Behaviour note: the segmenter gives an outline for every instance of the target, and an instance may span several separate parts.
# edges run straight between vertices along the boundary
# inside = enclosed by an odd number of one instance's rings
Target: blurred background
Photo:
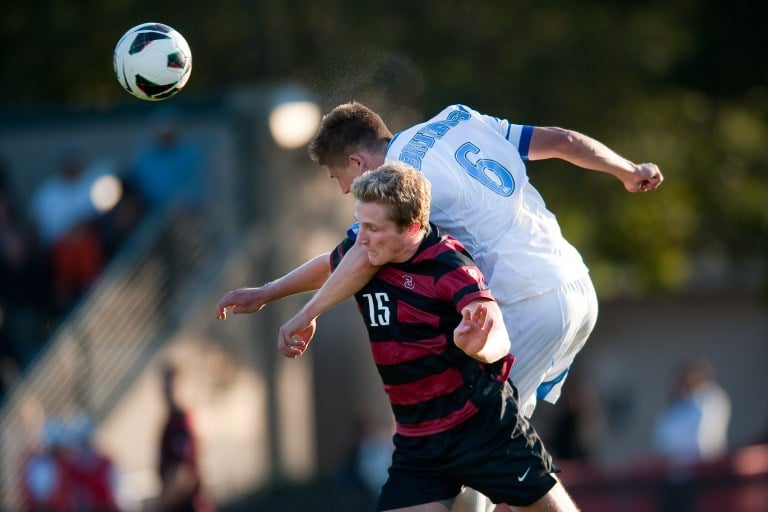
[[[359,318],[351,301],[321,318],[313,347],[302,360],[284,360],[275,349],[277,328],[309,297],[299,296],[271,304],[258,314],[215,321],[215,303],[227,290],[266,283],[339,242],[352,217],[352,204],[307,156],[306,144],[323,112],[353,98],[376,109],[394,131],[430,117],[450,103],[461,103],[518,124],[563,126],[592,135],[635,162],[657,162],[666,178],[657,193],[629,195],[617,180],[553,161],[529,163],[529,175],[590,267],[601,302],[597,327],[574,367],[558,405],[540,404],[532,420],[563,468],[562,478],[584,511],[768,511],[768,300],[768,78],[762,22],[747,2],[586,1],[442,2],[293,1],[131,2],[113,0],[10,1],[0,17],[0,312],[2,408],[0,412],[0,503],[3,510],[73,510],[60,504],[80,480],[83,510],[162,511],[161,460],[186,468],[174,486],[194,493],[201,511],[367,511],[386,468],[392,424]],[[185,35],[194,55],[191,79],[181,94],[162,102],[143,102],[126,94],[111,70],[114,45],[128,28],[146,21],[167,23]],[[706,391],[713,404],[706,423],[726,433],[695,458],[683,449],[693,436],[665,423],[682,413],[674,399],[685,393]],[[60,460],[75,461],[75,470],[58,471]]]

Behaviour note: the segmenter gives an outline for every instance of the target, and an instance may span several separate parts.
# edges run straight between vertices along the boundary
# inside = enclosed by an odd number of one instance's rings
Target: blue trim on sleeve
[[[356,222],[351,225],[350,226],[347,231],[347,236],[350,240],[355,241],[356,241],[357,235],[359,228],[359,222]]]
[[[518,150],[522,159],[524,160],[528,160],[528,155],[532,136],[534,127],[529,125],[524,125],[522,130],[518,147]]]

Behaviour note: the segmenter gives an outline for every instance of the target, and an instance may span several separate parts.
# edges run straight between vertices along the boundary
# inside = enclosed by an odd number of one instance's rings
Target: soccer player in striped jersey
[[[589,136],[567,129],[513,124],[504,119],[485,115],[463,105],[450,105],[433,118],[393,135],[378,114],[361,104],[354,102],[340,105],[327,114],[310,146],[310,155],[336,179],[343,193],[348,193],[353,178],[388,161],[402,160],[422,171],[432,184],[431,223],[460,240],[475,258],[499,304],[518,358],[510,376],[519,391],[522,414],[530,418],[538,398],[555,403],[574,359],[594,327],[597,315],[597,299],[587,268],[577,250],[562,235],[556,219],[528,178],[525,161],[558,158],[586,169],[607,173],[619,179],[628,192],[651,191],[660,185],[664,178],[655,163],[635,164]],[[377,271],[360,248],[353,247],[344,259],[339,270],[331,275],[327,255],[321,254],[281,278],[258,288],[241,288],[225,294],[217,305],[217,316],[225,319],[227,307],[234,313],[256,312],[268,302],[300,292],[320,289],[297,315],[284,324],[278,337],[284,342],[300,330],[311,337],[311,320],[357,292]]]
[[[355,179],[351,186],[359,228],[356,239],[347,238],[331,254],[331,265],[335,268],[356,243],[379,271],[355,296],[370,338],[371,350],[395,418],[394,454],[388,477],[380,493],[377,510],[437,512],[449,509],[464,485],[470,485],[494,501],[528,510],[569,511],[577,509],[554,474],[557,470],[533,428],[518,411],[516,393],[507,376],[514,361],[501,313],[477,266],[458,240],[440,233],[429,221],[430,186],[424,175],[402,162],[388,163]],[[295,357],[305,352],[307,345],[298,335],[278,347],[286,357]]]

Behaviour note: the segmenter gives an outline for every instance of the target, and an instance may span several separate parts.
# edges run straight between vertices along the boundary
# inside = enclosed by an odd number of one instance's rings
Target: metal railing
[[[192,212],[170,207],[146,218],[126,242],[88,294],[55,332],[40,356],[7,392],[0,414],[0,507],[6,511],[20,510],[20,492],[21,472],[27,452],[40,439],[40,433],[30,431],[30,416],[63,417],[83,411],[96,419],[102,418],[133,381],[149,360],[178,327],[185,310],[189,308],[188,294],[214,279],[215,259],[227,250],[227,242],[217,230],[217,216],[204,211]]]

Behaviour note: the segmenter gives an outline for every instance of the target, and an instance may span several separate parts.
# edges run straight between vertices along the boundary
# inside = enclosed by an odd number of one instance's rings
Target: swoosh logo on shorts
[[[518,482],[523,482],[527,476],[530,470],[530,466],[522,475],[517,477]]]

